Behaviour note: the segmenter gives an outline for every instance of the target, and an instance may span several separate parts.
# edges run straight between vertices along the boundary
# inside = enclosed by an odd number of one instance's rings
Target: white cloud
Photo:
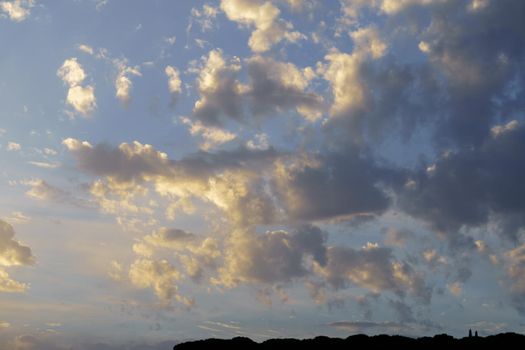
[[[142,76],[139,66],[132,67],[127,65],[127,60],[114,59],[114,64],[117,69],[117,76],[115,80],[116,97],[124,104],[128,103],[130,99],[130,94],[132,86],[132,82],[129,76]]]
[[[54,169],[59,167],[60,165],[60,163],[41,162],[39,161],[29,161],[28,163],[37,167],[50,169]]]
[[[251,35],[248,43],[253,52],[264,52],[269,50],[274,45],[284,40],[295,43],[305,38],[303,34],[293,30],[293,25],[283,20],[279,19],[280,10],[270,1],[254,0],[221,0],[220,6],[229,19],[245,26],[252,26],[256,28]]]
[[[366,111],[372,99],[371,93],[367,87],[365,80],[362,76],[362,67],[370,58],[375,59],[379,59],[385,54],[387,46],[379,37],[377,30],[371,27],[368,27],[349,33],[354,42],[355,47],[352,54],[342,53],[333,48],[324,58],[329,62],[325,65],[319,64],[318,70],[331,85],[333,98],[334,99],[331,111],[332,116],[351,116],[356,113]]]
[[[199,147],[203,150],[209,150],[228,142],[234,140],[237,136],[233,133],[227,130],[222,129],[217,127],[208,127],[204,125],[199,121],[192,122],[189,118],[185,117],[181,117],[180,121],[184,124],[189,126],[189,130],[192,135],[200,135],[204,140]]]
[[[0,2],[0,10],[6,14],[7,14],[10,19],[16,22],[20,22],[25,20],[30,14],[32,6],[33,8],[36,1],[32,0],[14,0],[12,1],[4,1]]]
[[[519,127],[519,122],[515,120],[513,120],[504,125],[498,125],[491,128],[491,133],[494,138],[495,138],[499,137],[508,132],[514,130]]]
[[[48,156],[53,156],[57,155],[57,151],[53,149],[49,148],[44,148],[43,151],[44,154]]]
[[[205,32],[213,29],[214,25],[214,21],[216,17],[219,12],[218,8],[209,4],[205,4],[200,8],[191,8],[191,14],[190,21],[186,31],[188,34],[191,30],[194,22],[195,22],[199,25],[201,32]]]
[[[0,220],[0,266],[8,267],[11,266],[30,265],[34,264],[34,257],[29,247],[21,245],[19,242],[14,239],[15,233],[13,227],[9,224],[2,220]]]
[[[22,148],[20,144],[15,142],[8,142],[7,149],[9,151],[20,151]]]
[[[92,55],[94,54],[94,51],[92,47],[88,45],[84,44],[79,44],[77,48],[78,48],[78,50],[87,54]]]
[[[83,86],[74,86],[69,89],[67,96],[67,102],[78,112],[84,115],[88,115],[94,111],[96,107],[96,99],[94,93],[94,88],[91,86],[81,87]]]
[[[87,116],[95,110],[96,106],[96,100],[93,86],[88,85],[84,87],[79,84],[83,83],[86,78],[85,71],[75,57],[65,60],[62,66],[58,69],[57,74],[64,82],[69,87],[66,100],[69,105],[73,107],[75,111],[85,116]]]
[[[66,59],[60,68],[58,69],[57,74],[68,86],[72,87],[76,86],[80,84],[85,80],[86,76],[85,71],[75,57],[71,57],[73,58]]]
[[[266,150],[270,147],[268,137],[268,135],[264,133],[257,133],[254,137],[253,139],[247,141],[246,146],[248,148],[254,150]]]
[[[20,211],[14,211],[7,217],[6,216],[6,220],[9,222],[16,223],[25,223],[30,221],[32,219]]]
[[[178,281],[181,277],[180,272],[166,260],[162,260],[138,259],[130,266],[129,277],[132,284],[140,288],[152,288],[157,296],[162,300],[167,301],[174,299],[188,306],[193,306],[194,301],[178,294],[178,289],[174,282]]]
[[[172,105],[174,105],[179,95],[182,91],[182,86],[181,88],[182,83],[180,78],[180,74],[177,68],[168,65],[165,69],[165,73],[168,79],[168,88],[171,95],[172,101]]]
[[[0,292],[23,292],[28,289],[28,285],[17,281],[13,280],[5,270],[4,267],[34,265],[35,259],[30,248],[23,245],[14,238],[15,234],[13,227],[5,221],[0,220]]]

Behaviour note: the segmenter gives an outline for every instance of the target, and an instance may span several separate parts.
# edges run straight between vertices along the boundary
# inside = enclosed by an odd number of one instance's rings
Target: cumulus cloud
[[[224,266],[219,270],[220,276],[218,283],[231,287],[241,283],[258,283],[271,284],[291,282],[295,278],[299,278],[311,273],[312,267],[308,265],[308,257],[321,266],[326,264],[325,234],[318,228],[313,226],[302,226],[291,232],[281,231],[269,231],[263,234],[256,234],[242,229],[233,233],[229,239]]]
[[[67,96],[67,102],[78,112],[87,115],[93,112],[96,107],[96,99],[94,93],[94,87],[90,86],[83,87],[81,86],[74,86],[69,89]]]
[[[63,142],[76,158],[78,167],[88,173],[106,177],[97,193],[105,197],[111,194],[116,194],[120,197],[126,199],[132,194],[143,190],[142,184],[152,185],[156,193],[170,200],[175,204],[194,198],[213,204],[219,209],[224,211],[230,219],[239,222],[270,222],[275,215],[273,203],[264,186],[264,180],[259,172],[273,162],[280,154],[273,149],[261,150],[251,150],[246,148],[212,153],[202,151],[177,161],[170,160],[165,153],[157,151],[150,145],[144,145],[138,142],[130,144],[124,143],[117,148],[102,144],[93,146],[87,142],[69,138]],[[182,210],[188,206],[183,204]]]
[[[492,220],[500,223],[498,233],[515,240],[524,223],[521,219],[525,209],[523,202],[519,199],[525,194],[521,179],[525,174],[525,169],[519,155],[525,148],[525,127],[521,125],[509,127],[495,127],[496,133],[487,137],[479,148],[467,148],[443,154],[431,167],[425,167],[413,175],[414,187],[404,187],[399,196],[401,207],[413,216],[421,218],[430,223],[437,231],[448,234],[452,240],[456,231],[462,227],[476,227],[487,224]],[[474,249],[474,241],[468,244]]]
[[[253,52],[264,52],[270,50],[272,46],[284,40],[294,43],[304,38],[302,34],[293,30],[293,25],[279,18],[280,11],[271,1],[255,0],[221,0],[220,7],[229,19],[245,26],[250,26],[255,28],[251,35],[248,43]]]
[[[85,72],[80,64],[78,63],[77,58],[73,57],[65,60],[62,66],[58,69],[57,74],[67,85],[72,86],[76,86],[80,84],[85,80],[86,76]]]
[[[4,1],[0,2],[0,10],[8,16],[12,21],[19,22],[24,21],[30,15],[31,9],[35,4],[35,0],[15,0],[11,1]]]
[[[329,284],[336,288],[345,288],[350,283],[366,289],[374,293],[380,293],[386,291],[391,291],[402,298],[407,292],[416,297],[426,304],[430,303],[432,293],[432,289],[427,286],[422,274],[418,272],[407,262],[396,260],[393,255],[391,249],[379,247],[365,247],[359,251],[348,247],[334,246],[327,249],[327,262],[325,267],[323,267],[322,272]]]
[[[114,82],[115,86],[115,93],[118,100],[125,105],[130,102],[130,95],[132,87],[132,82],[129,76],[142,76],[139,66],[128,66],[126,60],[116,59],[113,62],[117,71],[117,75]]]
[[[0,220],[0,292],[24,292],[29,288],[28,284],[23,283],[13,280],[5,270],[4,267],[33,265],[35,263],[35,259],[30,248],[23,245],[14,238],[15,234],[13,227],[5,221]]]
[[[250,82],[247,94],[250,99],[250,107],[254,115],[258,115],[271,113],[275,111],[294,109],[306,118],[310,120],[318,119],[322,115],[323,107],[323,98],[315,93],[306,91],[311,79],[315,78],[315,73],[313,69],[308,67],[302,70],[298,69],[294,64],[287,62],[280,62],[273,59],[259,56],[255,56],[247,60],[247,66]]]
[[[129,271],[129,277],[132,284],[141,288],[152,288],[158,297],[163,300],[169,300],[173,298],[177,298],[185,301],[188,305],[192,305],[192,301],[183,299],[177,293],[177,288],[175,283],[181,276],[178,270],[165,260],[155,261],[157,260],[139,259],[132,264]]]
[[[357,149],[339,153],[300,157],[289,163],[281,163],[277,165],[274,181],[277,188],[276,194],[290,217],[294,219],[305,220],[312,220],[331,219],[339,217],[350,217],[356,215],[369,215],[380,214],[390,206],[390,200],[386,194],[378,185],[385,179],[396,178],[396,173],[377,165],[371,160],[360,155]]]
[[[240,96],[244,89],[242,85],[236,78],[237,74],[241,68],[239,59],[234,58],[227,62],[223,57],[222,51],[218,50],[212,50],[204,60],[203,65],[200,70],[198,80],[198,90],[201,97],[195,104],[193,111],[193,115],[198,119],[207,124],[214,125],[220,125],[219,116],[227,116],[236,120],[240,120],[243,115]]]
[[[472,12],[465,4],[452,2],[444,12],[435,11],[431,24],[425,30],[420,46],[434,68],[445,74],[447,81],[449,115],[440,123],[438,137],[449,142],[466,145],[479,145],[489,131],[499,111],[510,114],[513,109],[521,109],[520,97],[508,93],[509,81],[523,82],[522,60],[525,53],[523,49],[525,40],[521,34],[525,28],[520,14],[525,10],[525,4],[520,1],[510,1],[506,3],[491,1],[482,6],[476,5],[477,11]],[[449,16],[448,13],[460,14],[458,16]],[[485,40],[479,40],[482,32]]]
[[[203,143],[201,143],[200,148],[205,151],[210,150],[216,147],[229,142],[235,139],[237,135],[227,130],[222,129],[217,127],[210,126],[206,126],[199,121],[193,122],[187,117],[181,117],[180,119],[182,123],[189,126],[189,130],[191,135],[199,135],[203,138]]]
[[[180,94],[182,90],[181,86],[181,82],[179,72],[176,68],[168,65],[165,69],[165,73],[168,79],[168,86],[169,92],[172,98],[172,104],[174,104],[175,103],[178,96]]]
[[[9,143],[8,141],[7,148],[6,146],[7,151],[19,151],[23,148],[22,147],[19,143],[10,141]]]
[[[77,112],[85,116],[90,114],[96,109],[96,99],[94,93],[94,87],[90,85],[84,86],[80,86],[86,78],[86,73],[75,57],[66,59],[61,67],[57,70],[57,76],[62,79],[65,84],[69,87],[66,99],[66,102]]]
[[[363,68],[366,62],[370,59],[378,59],[385,55],[387,46],[385,42],[381,39],[377,30],[372,27],[368,27],[351,32],[350,35],[354,42],[354,51],[350,54],[341,52],[334,48],[325,56],[326,64],[319,64],[318,71],[330,84],[333,97],[333,103],[330,109],[331,116],[338,117],[354,118],[359,113],[365,113],[370,108],[372,95],[366,80],[363,75]]]
[[[19,242],[14,239],[15,233],[13,227],[4,221],[0,220],[0,265],[5,266],[9,266],[32,265],[34,262],[34,257],[29,247],[21,245]]]
[[[248,83],[244,84],[237,80],[242,68],[241,61],[237,58],[233,58],[227,61],[220,50],[212,50],[203,61],[203,65],[199,68],[198,89],[201,97],[195,104],[193,112],[194,117],[206,124],[217,126],[223,123],[220,117],[227,117],[239,122],[244,122],[247,108],[252,112],[250,116],[258,118],[280,112],[295,111],[307,119],[313,121],[321,117],[324,110],[324,99],[316,93],[308,90],[310,83],[317,75],[310,66],[302,69],[289,62],[283,62],[260,56],[255,56],[244,60],[248,76]]]

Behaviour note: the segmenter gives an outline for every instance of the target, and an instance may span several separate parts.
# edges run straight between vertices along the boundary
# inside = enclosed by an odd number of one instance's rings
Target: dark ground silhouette
[[[259,343],[244,337],[238,337],[231,339],[210,339],[186,342],[175,346],[173,350],[216,349],[319,349],[327,350],[338,349],[367,349],[371,350],[376,348],[389,349],[443,349],[447,350],[456,349],[488,349],[525,348],[525,335],[513,333],[504,333],[496,335],[482,337],[472,336],[458,339],[446,334],[442,334],[431,337],[412,338],[400,336],[379,335],[375,336],[359,335],[350,336],[345,339],[321,336],[311,339],[300,340],[296,339],[272,339]]]

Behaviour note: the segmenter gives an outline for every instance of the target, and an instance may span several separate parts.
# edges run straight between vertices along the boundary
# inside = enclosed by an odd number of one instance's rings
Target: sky
[[[470,327],[482,335],[525,331],[525,2],[521,0],[252,0],[183,1],[151,0],[0,0],[0,342],[5,350],[169,349],[178,341],[215,337],[248,336],[258,341],[276,337],[346,336],[357,333],[420,336],[444,333],[465,337]]]

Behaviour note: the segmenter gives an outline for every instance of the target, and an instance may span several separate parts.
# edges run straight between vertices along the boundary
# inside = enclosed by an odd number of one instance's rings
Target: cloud
[[[252,150],[245,148],[240,148],[229,151],[209,152],[201,151],[177,161],[171,161],[165,153],[157,151],[150,145],[144,145],[136,141],[131,144],[124,143],[115,148],[102,144],[93,146],[87,142],[70,138],[62,141],[77,160],[77,166],[87,173],[105,177],[104,181],[98,182],[96,194],[105,199],[112,194],[127,201],[135,193],[144,192],[142,185],[151,185],[156,193],[184,211],[189,205],[178,205],[194,198],[210,203],[225,213],[230,220],[238,222],[264,223],[273,221],[275,210],[272,200],[265,187],[265,180],[260,173],[280,155],[274,149],[260,150]]]
[[[8,222],[17,223],[23,223],[28,222],[32,219],[30,217],[19,211],[15,211],[11,212],[10,216],[6,217],[6,219]]]
[[[254,138],[246,142],[246,146],[248,149],[255,150],[266,150],[270,148],[269,140],[268,139],[268,135],[265,133],[258,133],[256,134],[255,134]]]
[[[77,47],[79,51],[83,52],[87,54],[92,55],[94,54],[94,51],[92,47],[88,45],[84,44],[79,44]]]
[[[322,154],[295,158],[289,163],[278,163],[274,180],[277,189],[276,194],[290,217],[297,220],[318,220],[361,215],[371,215],[380,214],[390,206],[390,200],[384,191],[377,185],[385,179],[396,178],[396,173],[377,165],[371,160],[360,155],[358,150],[348,150],[344,152],[329,154]]]
[[[165,300],[169,300],[177,294],[177,288],[173,283],[182,277],[177,270],[165,260],[155,261],[147,259],[141,259],[134,262],[130,267],[129,276],[131,283],[138,287],[143,288],[151,287],[159,298]]]
[[[321,271],[327,282],[333,287],[338,289],[347,287],[350,283],[366,289],[374,293],[381,293],[385,291],[390,291],[401,297],[405,296],[407,292],[414,296],[424,303],[429,305],[432,293],[432,289],[426,285],[425,281],[421,273],[418,272],[407,262],[395,260],[391,250],[388,248],[374,247],[366,247],[360,250],[356,250],[348,247],[334,246],[327,249],[327,262]]]
[[[462,285],[460,282],[455,282],[447,284],[447,288],[451,294],[457,297],[458,297],[461,295],[463,290]]]
[[[315,73],[311,67],[300,70],[293,64],[288,62],[280,62],[273,59],[259,56],[255,56],[247,60],[247,66],[250,83],[246,93],[250,101],[250,109],[254,115],[270,114],[276,111],[286,111],[294,108],[301,115],[310,120],[315,120],[321,117],[323,109],[323,98],[315,93],[306,91],[310,81],[315,77]]]
[[[227,130],[212,126],[208,127],[204,125],[199,121],[193,122],[187,117],[181,117],[180,119],[182,123],[189,126],[189,130],[191,135],[199,135],[203,138],[204,142],[200,146],[201,150],[207,151],[212,149],[216,147],[229,142],[235,139],[237,135]]]
[[[504,257],[506,264],[506,271],[507,277],[506,286],[510,293],[514,307],[521,315],[525,315],[525,244],[523,244],[505,253]]]
[[[407,230],[401,230],[390,228],[385,232],[385,244],[392,246],[404,247],[407,243],[411,241],[415,238],[415,234],[411,231]]]
[[[95,110],[96,106],[96,99],[94,93],[94,87],[90,85],[84,87],[79,84],[83,83],[86,78],[85,72],[74,56],[73,58],[66,59],[61,67],[57,70],[57,76],[62,79],[65,84],[69,87],[66,99],[67,103],[74,108],[75,111],[85,116],[87,116]]]
[[[448,235],[452,239],[457,236],[453,233],[463,227],[478,227],[491,222],[499,222],[499,228],[495,232],[514,240],[524,223],[520,218],[524,214],[525,207],[521,199],[525,192],[521,179],[525,174],[525,169],[519,155],[525,148],[525,127],[521,124],[517,126],[508,127],[497,126],[492,129],[499,131],[487,137],[479,148],[465,148],[445,153],[433,164],[420,169],[412,175],[413,186],[405,187],[399,192],[399,203],[404,210],[411,215],[425,220],[437,231]],[[474,247],[474,242],[470,241],[469,246]],[[516,125],[512,122],[506,125]]]
[[[242,84],[235,78],[241,68],[239,59],[232,59],[227,63],[223,57],[222,51],[218,50],[211,50],[206,58],[203,58],[204,63],[200,70],[198,80],[198,90],[201,97],[195,104],[193,111],[193,115],[204,123],[210,125],[220,125],[219,116],[227,116],[235,120],[240,120],[243,115],[240,96],[243,90]]]
[[[7,151],[19,151],[23,148],[22,147],[19,143],[13,142],[8,142],[7,148]]]
[[[182,92],[181,83],[179,72],[176,68],[168,65],[165,69],[165,73],[168,79],[168,87],[170,94],[172,98],[172,104],[174,104],[179,94]]]
[[[0,2],[0,10],[6,14],[12,21],[19,22],[23,21],[29,17],[32,8],[35,4],[35,0],[15,0],[11,1],[4,1]]]
[[[203,32],[209,31],[214,28],[215,24],[215,19],[219,12],[218,8],[209,4],[205,4],[200,8],[195,7],[191,9],[189,23],[186,32],[189,33],[193,27],[193,23],[197,23],[202,33]]]
[[[308,225],[297,228],[291,232],[281,231],[269,231],[263,234],[258,234],[241,229],[233,233],[229,239],[226,250],[225,263],[223,267],[219,269],[219,278],[217,283],[232,287],[241,283],[261,283],[265,284],[288,283],[297,278],[303,277],[312,273],[312,268],[307,261],[309,257],[319,265],[326,265],[326,259],[325,234],[317,227]]]
[[[4,267],[33,265],[35,262],[35,258],[32,253],[31,248],[23,245],[14,238],[15,234],[13,227],[5,221],[0,220],[0,292],[23,292],[27,290],[29,286],[26,284],[13,280],[5,270]]]
[[[61,67],[58,69],[57,74],[59,78],[60,78],[70,87],[79,85],[85,80],[86,76],[85,72],[80,64],[78,63],[77,58],[73,57],[72,58],[66,59]]]
[[[197,69],[199,73],[198,82],[198,89],[201,97],[195,104],[193,112],[194,117],[207,125],[218,126],[222,124],[224,117],[240,122],[246,122],[246,112],[248,108],[251,112],[250,118],[258,118],[280,112],[295,111],[307,119],[313,121],[321,117],[324,110],[324,101],[321,96],[309,90],[310,81],[316,77],[315,71],[310,67],[302,69],[296,67],[293,63],[277,61],[271,58],[256,56],[246,59],[245,64],[248,77],[248,84],[242,84],[237,78],[242,69],[241,61],[237,58],[233,58],[227,61],[220,50],[212,50],[203,60],[203,65]]]
[[[0,266],[11,266],[30,265],[34,264],[35,260],[29,247],[21,245],[18,241],[14,240],[15,233],[12,226],[4,221],[0,220]]]
[[[67,96],[67,102],[78,112],[84,115],[88,115],[94,111],[96,107],[96,99],[94,93],[94,88],[91,86],[81,87],[83,86],[74,86],[69,89]]]
[[[396,322],[388,321],[382,322],[360,321],[338,321],[327,324],[330,326],[355,334],[390,334],[421,334],[421,332],[427,332],[430,330],[442,329],[438,325],[423,322],[419,323],[413,322]]]
[[[119,101],[125,105],[130,102],[130,94],[132,87],[132,82],[129,76],[142,76],[139,66],[132,67],[127,65],[127,61],[120,59],[115,59],[113,62],[117,70],[117,76],[115,79],[115,84],[116,96]]]
[[[33,179],[28,181],[24,181],[20,184],[31,187],[26,193],[27,196],[34,199],[44,201],[54,201],[52,202],[67,204],[82,208],[89,208],[93,206],[87,201],[81,198],[77,197],[70,192],[50,184],[46,181],[41,179]]]
[[[156,254],[159,250],[167,250],[176,252],[179,264],[183,267],[185,275],[189,277],[196,282],[201,282],[206,276],[216,271],[219,261],[223,254],[219,247],[217,240],[212,237],[201,237],[189,232],[183,230],[164,227],[161,228],[148,235],[144,236],[138,243],[134,244],[133,248],[134,252],[140,256],[150,258]]]
[[[38,162],[40,161],[29,161],[28,163],[37,167],[41,168],[52,169],[57,168],[61,165],[59,164],[61,163]]]
[[[271,1],[253,0],[221,0],[220,7],[229,19],[245,26],[250,26],[255,28],[250,37],[248,44],[252,51],[259,53],[270,50],[272,46],[284,40],[295,43],[304,38],[302,34],[293,30],[293,25],[279,18],[280,11]]]
[[[495,116],[501,113],[509,115],[515,109],[519,110],[523,105],[521,98],[509,93],[509,81],[523,82],[523,63],[525,38],[520,34],[525,30],[525,25],[518,14],[525,10],[525,4],[521,1],[510,1],[506,3],[492,1],[483,6],[476,6],[478,10],[473,12],[473,8],[462,3],[450,3],[444,12],[433,11],[433,19],[422,37],[420,47],[434,68],[446,76],[446,87],[449,98],[447,102],[448,116],[440,122],[437,135],[440,140],[463,145],[479,145],[490,130],[492,124],[496,122]],[[485,40],[479,40],[482,32]],[[493,100],[497,96],[498,102]],[[453,12],[455,16],[448,15]],[[476,114],[476,118],[470,117]]]

